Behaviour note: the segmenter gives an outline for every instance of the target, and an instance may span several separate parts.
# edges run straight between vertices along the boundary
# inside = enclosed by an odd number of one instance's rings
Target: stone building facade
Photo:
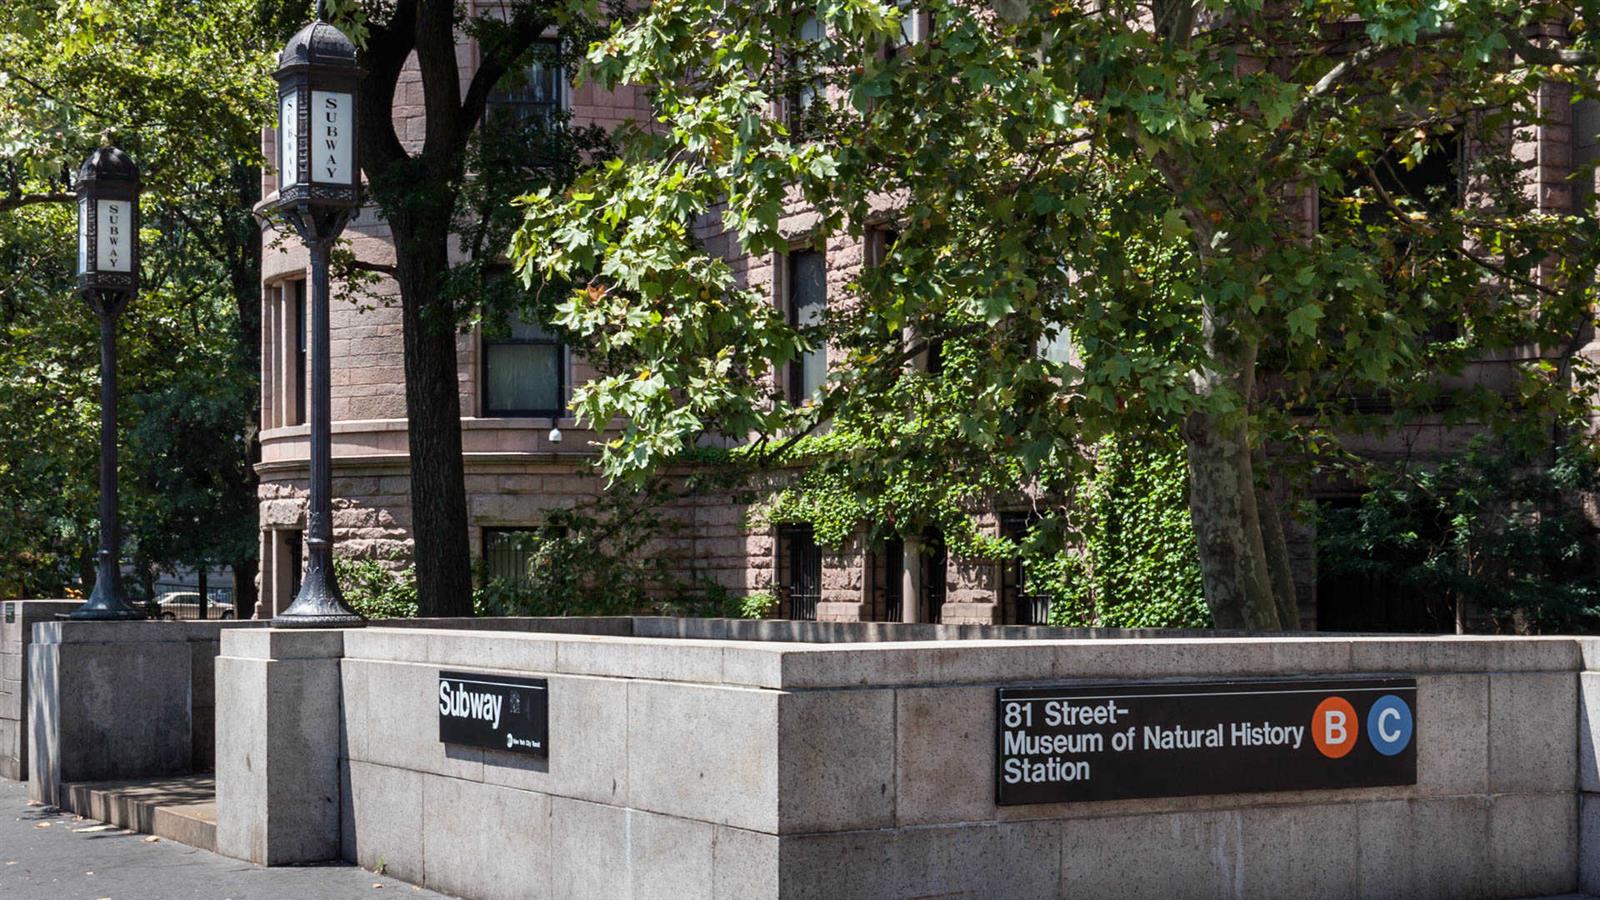
[[[1016,564],[961,560],[946,553],[937,534],[873,548],[857,537],[838,549],[816,545],[806,528],[754,523],[749,505],[725,493],[704,492],[669,504],[662,513],[679,528],[659,546],[685,574],[738,595],[771,590],[779,597],[778,616],[833,621],[886,620],[979,624],[1036,623],[1048,612],[1022,596]],[[564,411],[573,385],[594,374],[581,358],[563,348],[538,350],[554,383],[529,389],[558,397],[548,408],[505,411],[492,395],[497,386],[532,369],[496,366],[499,345],[475,328],[461,331],[457,345],[466,487],[473,553],[489,557],[507,534],[541,528],[550,510],[593,502],[604,488],[589,471],[595,434],[582,428]],[[402,562],[409,556],[411,523],[400,309],[393,282],[380,276],[375,301],[334,294],[332,314],[332,400],[336,553]],[[308,446],[305,322],[307,259],[303,246],[268,227],[263,232],[260,508],[261,564],[259,616],[270,616],[293,600],[302,566]],[[805,247],[812,214],[793,207],[781,225],[794,241],[789,254],[746,255],[713,218],[701,232],[709,247],[728,258],[745,284],[765,289],[779,308],[845,296],[845,286],[882,252],[883,234],[834,239],[822,253]],[[1536,163],[1539,204],[1552,212],[1572,209],[1575,164],[1595,153],[1593,141],[1574,140],[1574,114],[1596,120],[1575,131],[1592,136],[1600,120],[1591,103],[1574,107],[1564,89],[1548,87],[1541,101],[1547,119],[1518,144],[1518,152]],[[567,110],[573,125],[612,126],[648,116],[647,99],[639,89],[606,91],[537,73]],[[1286,521],[1305,625],[1318,619],[1315,562],[1310,529]],[[395,261],[386,226],[369,206],[346,231],[358,259],[382,265]],[[421,144],[422,86],[413,69],[401,83],[393,110],[403,142]],[[994,534],[1021,526],[1001,511],[979,519]],[[477,49],[465,37],[457,49],[469,78]],[[1391,442],[1360,449],[1375,456],[1414,451]],[[1451,441],[1434,429],[1414,439],[1435,446]],[[277,186],[271,171],[263,174],[263,193],[270,199]],[[799,280],[823,292],[819,298],[800,297]],[[263,133],[265,157],[273,160],[275,136]],[[1315,222],[1315,198],[1306,198],[1306,219]],[[542,334],[534,327],[524,332],[536,346]],[[1476,377],[1496,378],[1492,361]]]

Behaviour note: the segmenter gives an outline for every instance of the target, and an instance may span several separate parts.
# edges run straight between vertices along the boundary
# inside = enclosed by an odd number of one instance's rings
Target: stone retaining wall
[[[264,628],[268,622],[217,620],[209,621],[141,621],[131,622],[41,621],[33,626],[33,642],[28,649],[29,683],[28,769],[31,799],[60,806],[63,784],[207,772],[213,767],[215,719],[213,663],[219,651],[219,636],[226,631]]]
[[[82,604],[82,600],[20,600],[16,601],[0,601],[0,779],[25,780],[28,767],[27,756],[27,719],[28,699],[26,669],[27,647],[31,643],[32,625],[37,621],[53,619],[56,615],[69,613]]]
[[[1600,820],[1600,788],[1588,732],[1599,643],[1578,639],[1332,637],[908,641],[833,643],[761,640],[749,624],[639,619],[556,626],[627,634],[393,628],[226,633],[218,662],[218,851],[269,865],[341,857],[447,893],[473,897],[898,897],[1309,896],[1506,897],[1564,893],[1590,884],[1600,866],[1600,833],[1579,823]],[[1005,807],[994,804],[995,688],[1023,683],[1368,675],[1413,675],[1418,681],[1418,781],[1410,786]],[[543,761],[439,742],[436,680],[441,669],[535,675],[549,680],[550,757]],[[630,636],[703,631],[745,639]]]

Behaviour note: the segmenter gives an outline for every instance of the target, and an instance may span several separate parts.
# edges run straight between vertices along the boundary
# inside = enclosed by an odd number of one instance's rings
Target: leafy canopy
[[[570,189],[530,194],[511,253],[528,282],[569,280],[579,286],[558,307],[557,322],[591,346],[604,375],[575,390],[574,407],[589,422],[627,421],[601,451],[606,474],[634,478],[719,433],[781,460],[795,437],[832,422],[847,437],[830,463],[844,483],[943,495],[906,514],[905,522],[964,507],[974,485],[1002,479],[1018,490],[1065,493],[1093,463],[1084,449],[1107,435],[1157,435],[1202,414],[1240,436],[1243,457],[1273,439],[1316,460],[1361,428],[1388,429],[1419,414],[1536,428],[1588,401],[1581,362],[1546,363],[1525,348],[1571,349],[1587,319],[1597,258],[1592,202],[1541,203],[1531,130],[1591,89],[1595,3],[1311,1],[1287,5],[1236,0],[1048,5],[996,0],[987,6],[934,0],[912,8],[870,0],[675,0],[654,4],[591,48],[586,75],[604,87],[643,85],[657,120],[625,133],[622,156],[580,176]],[[740,258],[861,242],[876,228],[892,232],[885,259],[858,272],[819,325],[792,325]],[[1464,201],[1394,185],[1455,145],[1469,147],[1457,173]],[[775,372],[826,342],[832,372],[818,396],[787,398]],[[936,380],[906,366],[933,346],[959,350]],[[931,19],[930,37],[908,44],[900,35],[910,14]],[[1500,382],[1469,376],[1487,355],[1506,359]],[[1573,23],[1556,41],[1526,36],[1561,20]]]

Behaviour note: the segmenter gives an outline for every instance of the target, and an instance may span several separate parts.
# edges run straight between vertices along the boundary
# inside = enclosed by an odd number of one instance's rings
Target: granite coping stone
[[[269,622],[264,620],[150,621],[114,622],[53,620],[36,622],[33,627],[33,644],[132,643],[160,643],[217,640],[219,633],[229,631],[253,631],[268,630]]]
[[[1489,672],[1574,672],[1583,665],[1583,648],[1572,638],[1455,637],[1318,637],[1128,639],[917,641],[841,644],[640,637],[562,632],[370,627],[350,630],[287,630],[233,631],[223,635],[223,655],[263,658],[331,655],[451,666],[731,685],[788,690],[939,684],[965,684],[1182,678],[1246,678],[1374,673],[1431,674]]]

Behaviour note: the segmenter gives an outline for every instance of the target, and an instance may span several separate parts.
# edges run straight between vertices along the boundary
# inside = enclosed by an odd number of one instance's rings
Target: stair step
[[[215,801],[156,807],[153,820],[153,833],[165,839],[213,852],[215,852],[216,806]]]
[[[216,811],[214,779],[209,774],[148,780],[67,784],[62,792],[63,808],[84,817],[214,852]]]

